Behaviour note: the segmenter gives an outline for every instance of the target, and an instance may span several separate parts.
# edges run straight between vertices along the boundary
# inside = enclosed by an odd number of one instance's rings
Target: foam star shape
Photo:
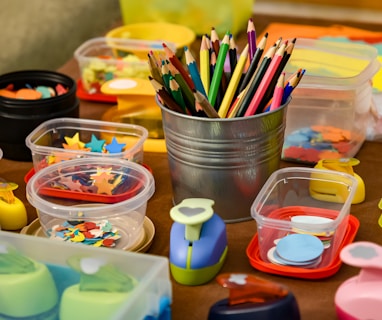
[[[123,149],[126,145],[127,144],[121,143],[122,144],[118,143],[118,142],[114,136],[112,139],[112,142],[105,147],[106,150],[111,153],[117,153],[122,152]]]
[[[91,141],[85,144],[85,147],[90,148],[92,152],[103,152],[103,148],[105,143],[105,140],[98,140],[96,136],[93,134],[92,133],[91,140]]]
[[[71,150],[78,150],[87,151],[91,151],[91,149],[89,148],[85,148],[84,144],[82,147],[79,143],[77,143],[71,144],[71,145],[63,143],[63,145],[62,143],[64,149]]]
[[[113,185],[108,182],[108,180],[104,179],[100,180],[99,180],[95,183],[95,187],[96,185],[98,189],[97,192],[99,194],[103,194],[103,193],[108,195],[112,195],[112,191],[114,187]]]
[[[78,131],[73,137],[64,137],[65,140],[68,145],[73,145],[78,143],[79,147],[82,148],[85,146],[85,143],[81,141],[80,140]]]
[[[72,191],[82,191],[81,188],[82,185],[81,184],[78,180],[74,181],[73,181],[71,176],[67,176],[69,177],[63,177],[60,179],[60,183],[64,185],[69,189]]]

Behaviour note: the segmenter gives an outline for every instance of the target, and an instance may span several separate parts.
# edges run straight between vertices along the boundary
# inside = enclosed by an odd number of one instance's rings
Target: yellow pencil
[[[239,83],[243,72],[244,67],[247,61],[249,49],[249,45],[247,44],[243,50],[238,61],[231,78],[221,104],[218,111],[219,116],[222,118],[226,117],[227,114]]]
[[[205,35],[203,35],[200,50],[200,74],[202,82],[203,85],[206,93],[208,95],[210,83],[210,61],[208,44],[208,40]]]

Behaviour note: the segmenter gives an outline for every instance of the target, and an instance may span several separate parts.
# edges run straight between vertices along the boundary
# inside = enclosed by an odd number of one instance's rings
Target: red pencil
[[[162,43],[165,52],[168,59],[179,72],[182,76],[191,90],[195,89],[194,83],[193,82],[189,74],[183,66],[182,62],[178,59],[174,52],[164,43]]]
[[[256,114],[259,106],[269,85],[272,80],[277,69],[283,57],[286,45],[285,41],[277,51],[274,56],[261,81],[244,115],[244,116],[248,116]]]

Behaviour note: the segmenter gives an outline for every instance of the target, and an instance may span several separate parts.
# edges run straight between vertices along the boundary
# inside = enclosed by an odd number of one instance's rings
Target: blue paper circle
[[[316,259],[320,257],[324,250],[324,246],[320,239],[315,236],[307,234],[290,234],[279,240],[276,246],[276,251],[279,256],[283,259],[290,262],[295,263],[301,263],[312,262]]]

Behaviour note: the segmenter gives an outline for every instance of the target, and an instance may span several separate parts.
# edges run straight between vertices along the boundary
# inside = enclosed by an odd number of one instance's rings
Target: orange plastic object
[[[287,288],[280,284],[247,274],[224,273],[217,276],[216,280],[221,286],[229,289],[229,304],[233,305],[250,302],[255,303],[265,303],[286,297],[288,294]]]
[[[87,92],[84,88],[81,79],[77,80],[77,89],[76,93],[77,97],[83,100],[101,102],[113,104],[117,103],[117,96],[115,95],[109,95],[98,92],[97,92],[93,94]]]
[[[329,277],[335,274],[340,269],[342,262],[339,256],[339,253],[345,245],[352,243],[359,228],[360,222],[355,216],[349,214],[348,226],[342,242],[338,250],[338,253],[331,263],[327,266],[323,268],[316,268],[308,269],[290,266],[277,265],[270,262],[263,261],[261,258],[258,243],[258,235],[256,233],[250,242],[247,248],[246,253],[250,263],[257,270],[272,274],[280,275],[289,277],[307,279],[320,279]]]

